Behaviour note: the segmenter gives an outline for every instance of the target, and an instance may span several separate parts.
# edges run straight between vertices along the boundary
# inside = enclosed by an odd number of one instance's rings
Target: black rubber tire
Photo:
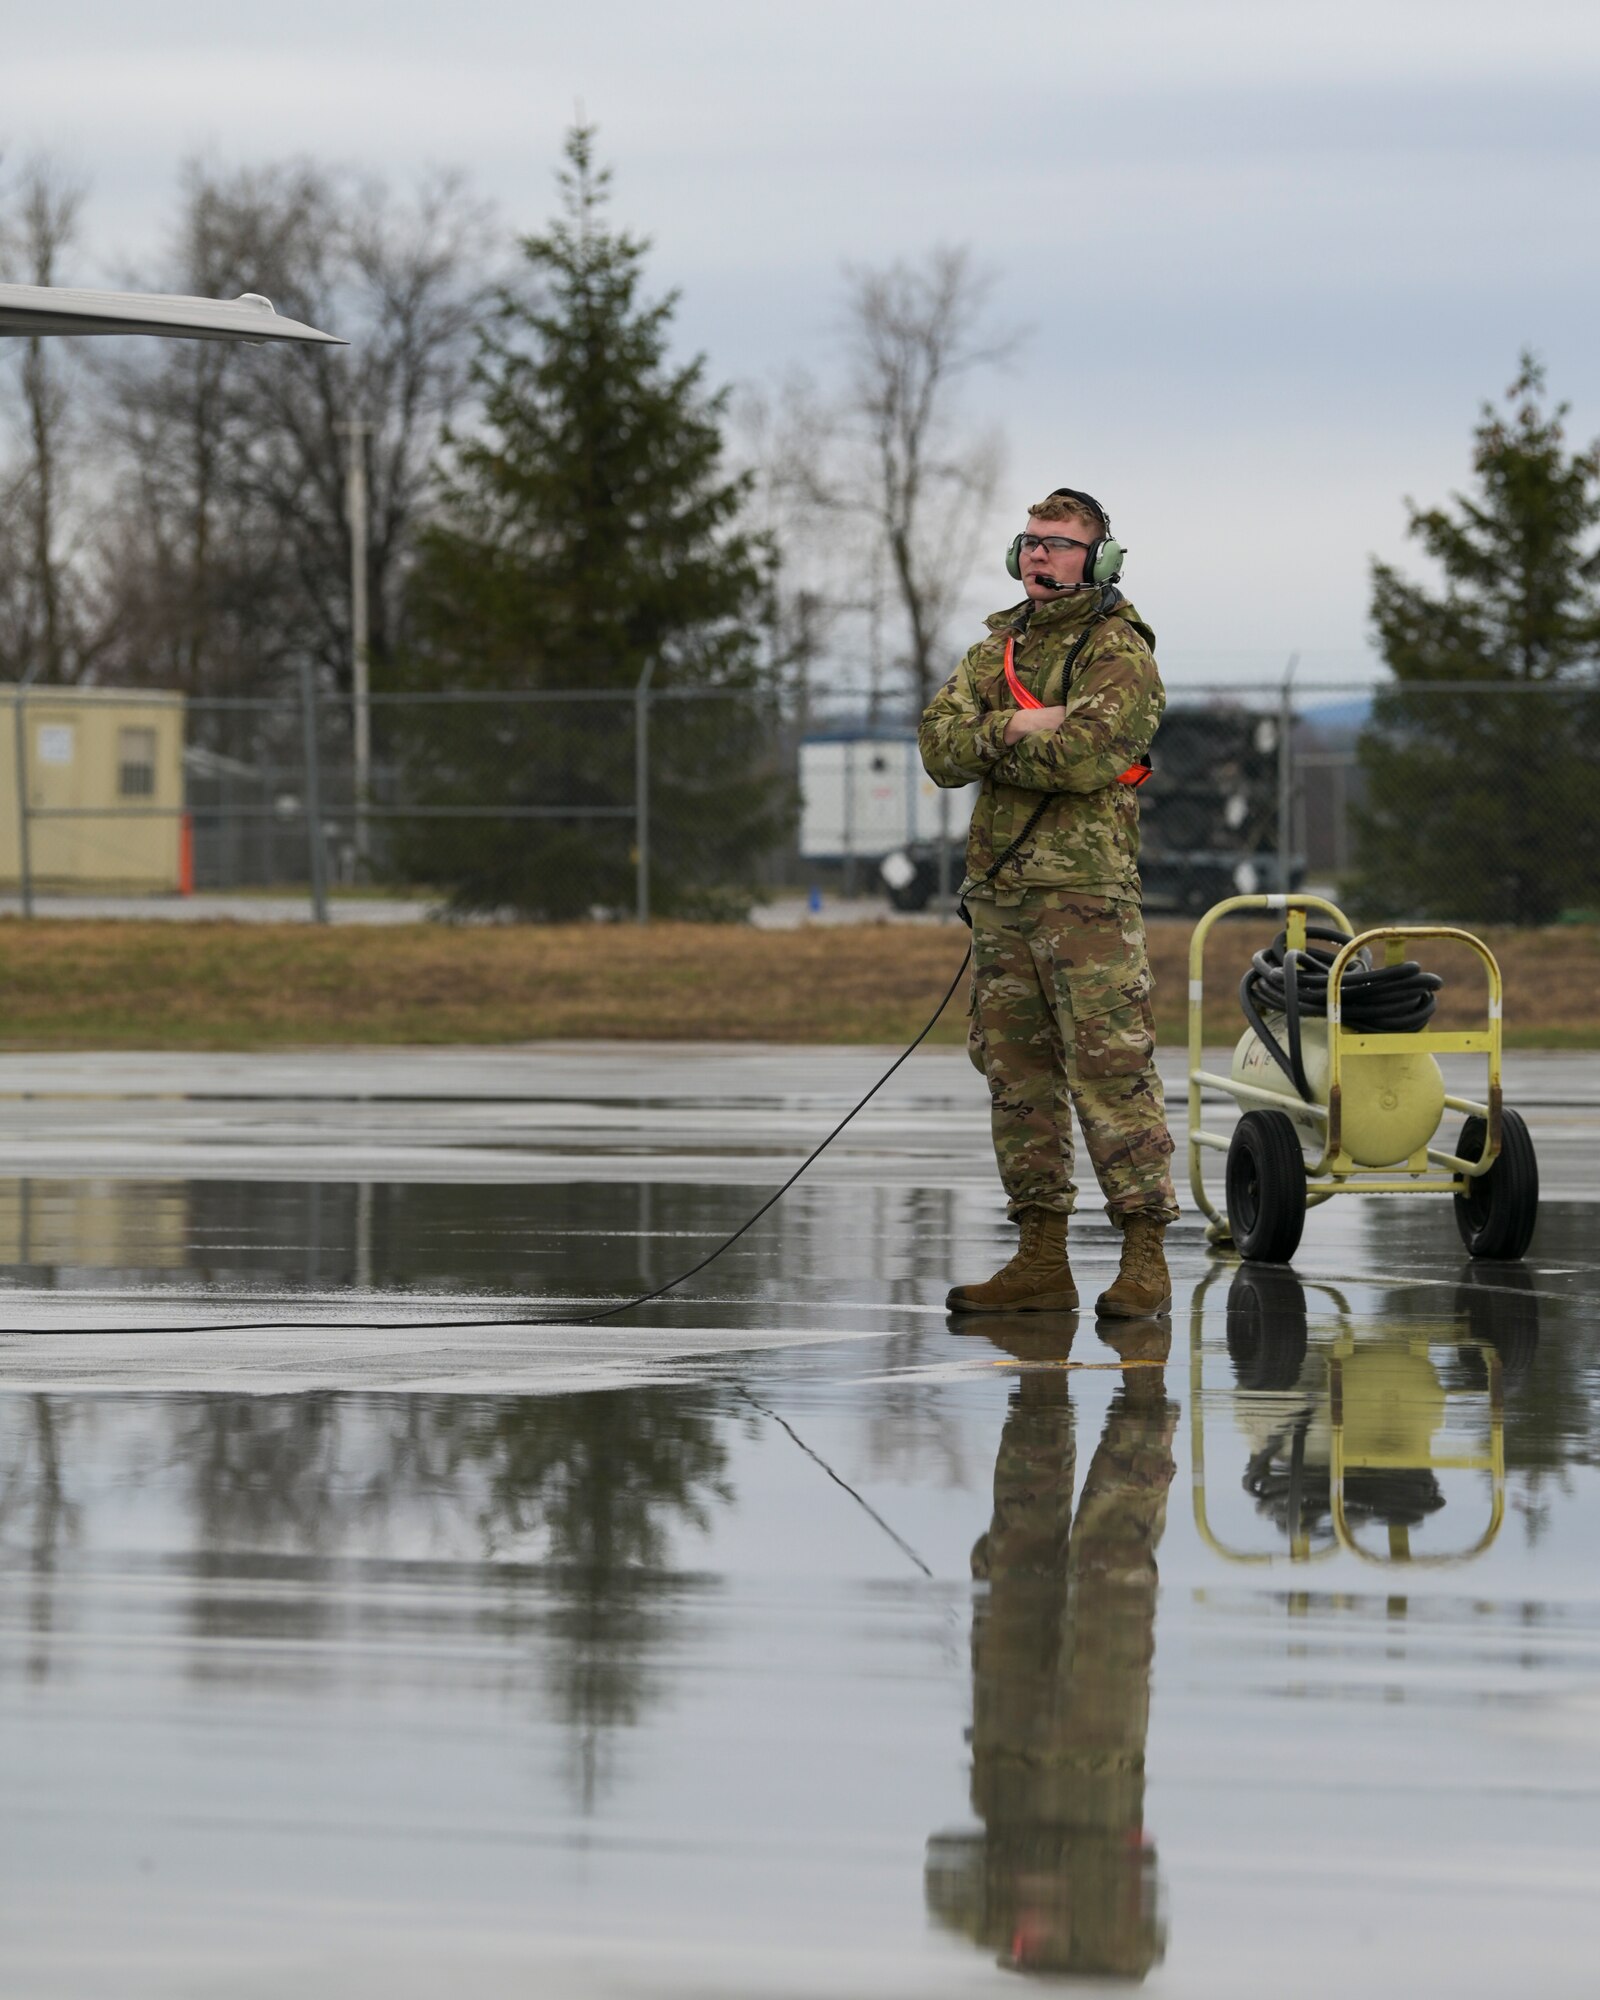
[[[1250,1110],[1241,1115],[1228,1150],[1225,1175],[1227,1213],[1231,1236],[1241,1255],[1250,1262],[1288,1263],[1298,1248],[1306,1215],[1306,1178],[1304,1158],[1296,1128],[1287,1114],[1268,1110]]]
[[[1296,1387],[1305,1363],[1308,1347],[1306,1299],[1300,1280],[1291,1270],[1241,1265],[1231,1283],[1226,1304],[1226,1338],[1239,1389],[1258,1392],[1287,1392]]]
[[[1520,1260],[1529,1246],[1538,1217],[1539,1183],[1536,1155],[1525,1122],[1515,1110],[1503,1109],[1501,1151],[1487,1173],[1469,1182],[1468,1194],[1454,1196],[1455,1219],[1463,1242],[1471,1257],[1500,1261]],[[1475,1115],[1464,1120],[1456,1147],[1457,1156],[1470,1161],[1481,1157],[1487,1142],[1487,1121]]]
[[[938,889],[938,874],[936,865],[924,859],[914,861],[914,873],[910,881],[899,889],[886,888],[888,900],[894,909],[904,912],[919,912],[927,908]],[[952,870],[952,885],[959,888],[960,876]]]

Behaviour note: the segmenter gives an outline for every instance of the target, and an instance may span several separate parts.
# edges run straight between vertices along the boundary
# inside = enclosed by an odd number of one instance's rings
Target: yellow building
[[[16,890],[21,882],[24,832],[28,870],[35,891],[46,894],[79,891],[119,894],[176,892],[184,885],[184,697],[106,688],[0,686],[0,889]],[[27,799],[26,827],[19,809],[19,777]],[[20,710],[23,748],[19,759],[17,733]]]

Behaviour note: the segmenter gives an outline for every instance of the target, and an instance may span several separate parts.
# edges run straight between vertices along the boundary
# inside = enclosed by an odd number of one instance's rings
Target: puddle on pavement
[[[116,1284],[211,1291],[360,1289],[612,1296],[651,1289],[698,1259],[747,1220],[770,1188],[671,1182],[484,1184],[245,1180],[59,1180],[0,1178],[0,1286],[70,1290]],[[718,1263],[714,1283],[719,1292],[731,1281],[789,1288],[831,1268],[830,1232],[843,1272],[937,1280],[954,1230],[954,1197],[941,1190],[855,1190],[833,1198],[808,1188]]]
[[[674,1383],[564,1396],[31,1394],[0,1395],[0,1677],[9,1809],[0,1842],[8,1963],[28,1990],[86,1991],[114,1955],[120,1991],[476,1992],[935,1993],[1003,1989],[1014,1971],[1179,1994],[1587,1992],[1600,1828],[1600,1333],[1588,1274],[1594,1209],[1552,1205],[1526,1267],[1472,1267],[1402,1203],[1362,1205],[1339,1278],[1190,1262],[1169,1333],[1134,1327],[1113,1347],[1070,1319],[954,1336],[926,1313],[871,1342],[708,1358]],[[13,1184],[0,1208],[17,1283],[347,1284],[489,1288],[615,1286],[663,1269],[747,1212],[739,1190],[130,1184],[64,1192]],[[752,1268],[827,1298],[851,1190],[824,1190]],[[946,1264],[950,1217],[898,1197],[876,1215],[899,1296],[926,1295]]]

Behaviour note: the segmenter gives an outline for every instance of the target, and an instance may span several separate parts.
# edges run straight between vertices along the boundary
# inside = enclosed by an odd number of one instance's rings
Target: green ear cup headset
[[[1119,580],[1126,552],[1123,546],[1110,536],[1109,516],[1101,504],[1091,495],[1083,491],[1063,487],[1054,489],[1050,497],[1069,497],[1087,505],[1102,521],[1104,533],[1088,545],[1084,560],[1083,585],[1104,585]],[[1015,579],[1021,580],[1020,558],[1022,537],[1019,533],[1011,542],[1006,555],[1006,570]]]

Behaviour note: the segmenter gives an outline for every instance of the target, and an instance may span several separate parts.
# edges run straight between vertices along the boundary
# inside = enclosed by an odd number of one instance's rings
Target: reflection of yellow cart
[[[1425,1334],[1383,1348],[1363,1349],[1344,1331],[1329,1362],[1331,1520],[1340,1546],[1367,1561],[1442,1564],[1469,1560],[1492,1544],[1503,1522],[1505,1495],[1503,1380],[1500,1357],[1491,1350],[1487,1353],[1489,1420],[1487,1446],[1482,1450],[1440,1450],[1438,1442],[1448,1427],[1451,1396],[1437,1377]],[[1388,1520],[1388,1555],[1379,1555],[1360,1544],[1350,1526],[1350,1488],[1353,1475],[1424,1472],[1430,1477],[1443,1470],[1479,1471],[1490,1476],[1490,1520],[1476,1541],[1457,1551],[1415,1556],[1410,1547],[1410,1525],[1402,1517]]]
[[[1436,1565],[1470,1560],[1491,1545],[1504,1521],[1504,1372],[1498,1347],[1476,1335],[1469,1296],[1465,1321],[1358,1338],[1345,1300],[1326,1286],[1339,1320],[1331,1342],[1310,1342],[1303,1289],[1293,1273],[1240,1266],[1228,1297],[1228,1341],[1237,1379],[1232,1409],[1248,1445],[1244,1488],[1285,1533],[1286,1548],[1241,1550],[1224,1543],[1210,1523],[1206,1494],[1206,1432],[1203,1375],[1203,1301],[1209,1283],[1197,1286],[1191,1316],[1191,1435],[1194,1519],[1207,1545],[1230,1562],[1258,1565],[1314,1562],[1344,1550],[1370,1563]],[[1442,1472],[1483,1472],[1489,1484],[1488,1521],[1474,1542],[1453,1551],[1415,1555],[1410,1542],[1414,1526],[1446,1504],[1435,1476]],[[1441,1374],[1432,1351],[1441,1335],[1480,1360],[1483,1381],[1451,1386]],[[1362,1525],[1377,1522],[1387,1531],[1387,1549],[1380,1553],[1359,1539]],[[1482,1443],[1461,1442],[1463,1414],[1482,1419]],[[1525,1361],[1537,1330],[1518,1326]]]
[[[1217,904],[1195,925],[1188,967],[1190,1185],[1214,1243],[1232,1241],[1247,1260],[1287,1263],[1299,1245],[1306,1209],[1341,1193],[1450,1194],[1463,1240],[1472,1256],[1503,1260],[1520,1258],[1530,1241],[1538,1205],[1537,1163],[1525,1123],[1501,1099],[1501,976],[1491,951],[1467,931],[1441,926],[1384,926],[1355,935],[1338,906],[1318,896],[1298,894],[1235,896]],[[1261,909],[1285,912],[1281,949],[1288,999],[1282,1016],[1254,1011],[1226,1077],[1203,1068],[1204,944],[1215,922],[1234,911]],[[1360,983],[1404,976],[1408,946],[1424,939],[1448,939],[1470,948],[1484,964],[1488,987],[1487,1022],[1471,1030],[1368,1031],[1347,1019],[1346,992]],[[1482,1054],[1488,1062],[1486,1102],[1447,1095],[1436,1057],[1441,1053]],[[1207,1094],[1231,1096],[1242,1112],[1231,1135],[1205,1129],[1202,1105]],[[1226,1210],[1214,1205],[1203,1182],[1203,1154],[1208,1148],[1226,1152]],[[1302,1014],[1296,999],[1298,972],[1326,979],[1326,1013]],[[1433,1143],[1447,1108],[1466,1114],[1453,1152]],[[1308,912],[1331,920],[1333,927],[1308,925]],[[1318,1150],[1308,1167],[1307,1142]]]

